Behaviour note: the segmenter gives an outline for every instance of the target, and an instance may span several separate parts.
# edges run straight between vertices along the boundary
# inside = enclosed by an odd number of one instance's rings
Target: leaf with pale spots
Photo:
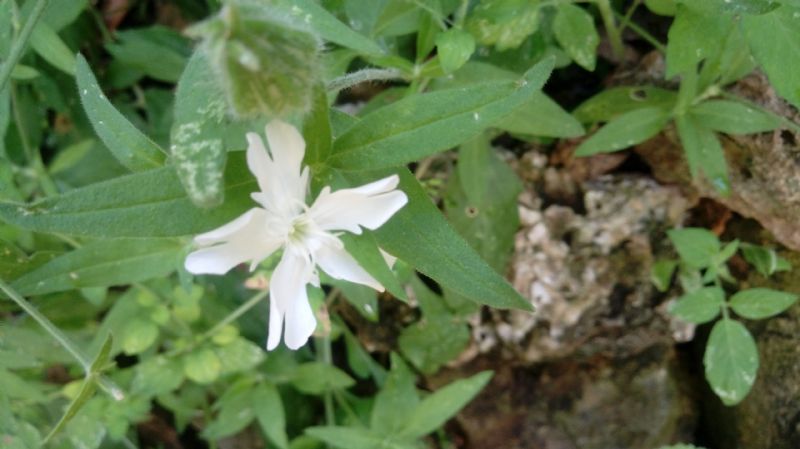
[[[599,36],[595,27],[593,17],[583,9],[570,3],[560,3],[557,8],[557,12],[553,22],[553,30],[558,43],[577,64],[589,71],[593,71],[596,64],[596,50],[600,40]]]
[[[711,332],[705,351],[704,362],[706,377],[713,390],[726,406],[738,404],[748,393],[752,387],[759,367],[758,350],[755,342],[749,331],[738,321],[724,319],[717,322]]]

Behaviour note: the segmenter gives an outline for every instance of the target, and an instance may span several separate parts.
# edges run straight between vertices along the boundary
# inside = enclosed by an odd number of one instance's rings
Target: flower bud
[[[232,114],[239,118],[253,118],[260,117],[277,118],[306,113],[310,109],[312,89],[321,73],[319,58],[321,46],[319,39],[302,23],[298,22],[293,15],[273,5],[267,0],[229,0],[216,16],[192,27],[187,31],[190,36],[202,38],[202,49],[206,51],[210,62],[225,92]]]

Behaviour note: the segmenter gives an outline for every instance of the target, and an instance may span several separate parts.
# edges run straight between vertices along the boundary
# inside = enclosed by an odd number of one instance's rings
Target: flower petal
[[[316,328],[317,324],[316,320],[306,294],[305,286],[303,286],[303,298],[298,298],[290,307],[286,314],[286,325],[285,340],[286,346],[290,349],[295,350],[305,345],[308,340]]]
[[[307,296],[306,287],[312,276],[313,268],[306,259],[287,248],[273,273],[270,283],[270,296],[271,308],[270,325],[267,348],[274,349],[280,341],[281,331],[281,324],[284,318],[286,326],[285,335],[287,346],[292,349],[296,349],[304,344],[313,332],[316,326],[316,322],[310,309]]]
[[[215,246],[199,249],[189,254],[184,263],[186,270],[194,274],[224,274],[237,265],[248,261],[255,264],[266,258],[281,245],[281,241],[268,235],[265,221],[267,214],[263,209],[254,208],[232,221],[216,229],[204,234],[199,235],[194,239],[197,243],[205,245],[219,243]]]
[[[197,235],[194,239],[195,243],[202,245],[208,245],[228,240],[234,235],[243,232],[251,232],[264,224],[267,216],[266,211],[260,208],[252,208],[232,221],[205,233]]]
[[[275,349],[280,342],[283,324],[283,312],[278,305],[276,300],[270,299],[270,307],[267,344],[266,349],[270,351]]]
[[[274,174],[271,169],[274,164],[268,154],[261,137],[255,133],[250,132],[245,135],[248,142],[248,146],[246,156],[249,170],[254,174],[256,178],[261,191],[268,191],[270,188],[270,183]]]
[[[345,230],[357,234],[361,234],[361,227],[374,230],[378,228],[407,203],[408,199],[403,191],[393,189],[397,186],[398,177],[394,175],[360,187],[330,192],[329,188],[324,188],[310,209],[309,214],[316,224],[324,231]]]
[[[272,120],[266,126],[266,135],[272,157],[275,162],[283,167],[286,172],[296,176],[300,175],[302,161],[304,156],[305,148],[305,142],[302,136],[294,126],[280,120]]]
[[[357,262],[345,249],[329,245],[324,245],[317,250],[314,254],[315,260],[318,266],[331,277],[356,283],[368,286],[380,291],[384,291],[384,287],[365,270]]]
[[[260,203],[274,214],[289,218],[299,213],[303,208],[308,182],[308,169],[301,170],[305,146],[303,138],[293,126],[279,120],[274,120],[265,127],[269,148],[268,153],[260,136],[254,133],[248,133],[247,138],[249,143],[247,155],[248,166],[256,177],[261,191],[252,194],[253,199]]]

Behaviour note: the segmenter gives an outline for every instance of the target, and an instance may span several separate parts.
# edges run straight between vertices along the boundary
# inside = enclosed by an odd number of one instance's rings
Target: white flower
[[[282,248],[284,252],[270,280],[270,313],[267,349],[272,350],[279,344],[284,320],[286,345],[293,350],[304,345],[317,325],[305,291],[308,283],[319,286],[317,266],[331,277],[362,284],[383,292],[383,286],[362,268],[345,249],[338,236],[342,230],[360,235],[362,228],[377,229],[407,203],[407,196],[396,188],[400,179],[395,175],[358,187],[331,192],[329,187],[324,188],[310,207],[305,204],[308,182],[308,168],[301,168],[306,144],[299,132],[292,125],[276,120],[265,126],[270,155],[258,134],[248,133],[247,164],[257,179],[260,191],[250,195],[260,204],[229,223],[209,232],[196,236],[195,242],[204,247],[188,255],[184,267],[193,274],[223,274],[243,262],[249,262],[251,270],[274,252]]]

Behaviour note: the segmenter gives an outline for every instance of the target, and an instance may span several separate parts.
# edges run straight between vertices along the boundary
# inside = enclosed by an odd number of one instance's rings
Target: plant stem
[[[31,12],[20,33],[15,40],[9,52],[8,57],[0,69],[0,92],[6,87],[14,67],[22,56],[28,41],[49,0],[36,0]]]
[[[621,33],[614,20],[615,14],[609,0],[595,0],[603,20],[612,50],[613,56],[618,60],[622,58],[624,54],[624,46],[622,40]]]
[[[77,360],[85,372],[89,372],[91,367],[91,362],[79,348],[71,342],[67,336],[42,314],[38,309],[25,299],[4,281],[0,279],[0,289],[14,301],[21,308],[36,321],[57,341]]]
[[[241,305],[227,316],[220,321],[209,330],[200,336],[198,343],[206,340],[210,338],[224,327],[237,319],[255,306],[267,296],[269,290],[264,290],[255,295],[246,302]]]
[[[110,380],[104,377],[92,372],[92,361],[57,327],[49,320],[34,306],[9,285],[0,278],[0,289],[16,303],[21,308],[44,328],[59,344],[66,349],[81,366],[84,372],[86,377],[93,376],[101,388],[113,398],[121,401],[124,397],[124,392]]]
[[[23,148],[27,161],[38,178],[41,187],[46,196],[53,196],[58,194],[58,188],[50,177],[42,160],[40,152],[32,147],[28,138],[25,122],[19,109],[19,104],[17,96],[15,83],[12,82],[9,86],[12,112],[14,120]]]
[[[327,91],[333,93],[337,93],[342,90],[351,88],[354,86],[363,82],[378,81],[385,81],[403,79],[403,75],[399,70],[393,69],[363,69],[337,78],[328,83],[326,87]]]
[[[651,34],[633,21],[629,21],[624,24],[636,33],[642,38],[653,46],[657,50],[662,53],[666,54],[666,45],[662,43],[656,38]],[[615,12],[615,16],[619,18],[624,18],[620,13]]]

